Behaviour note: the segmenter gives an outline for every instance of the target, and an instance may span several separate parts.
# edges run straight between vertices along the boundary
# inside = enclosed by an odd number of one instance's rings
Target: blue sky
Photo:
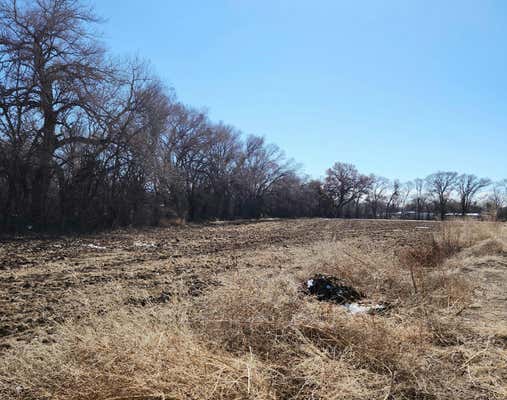
[[[215,0],[211,1],[127,0],[94,0],[96,11],[107,20],[100,28],[104,34],[104,40],[114,54],[139,56],[150,61],[154,71],[175,90],[180,100],[198,108],[208,108],[211,119],[228,123],[247,133],[262,135],[282,148],[286,154],[302,164],[302,171],[319,178],[335,161],[352,162],[363,172],[408,180],[440,170],[455,170],[499,179],[507,177],[507,1],[381,1]]]

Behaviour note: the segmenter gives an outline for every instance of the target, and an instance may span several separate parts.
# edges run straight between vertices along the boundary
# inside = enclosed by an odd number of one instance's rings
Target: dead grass
[[[455,260],[475,254],[500,254],[498,243],[505,243],[505,228],[492,224],[445,224],[440,232],[415,248],[400,248],[391,252],[363,249],[338,242],[324,242],[312,247],[297,250],[294,265],[279,269],[240,267],[234,272],[225,271],[219,277],[220,285],[209,288],[200,296],[191,297],[175,289],[170,302],[139,307],[111,298],[110,303],[125,304],[119,310],[98,314],[92,310],[84,317],[61,325],[51,345],[36,341],[16,346],[6,353],[0,365],[0,392],[13,399],[179,399],[381,399],[385,400],[468,399],[505,399],[507,395],[507,351],[505,345],[482,336],[462,324],[460,312],[470,302],[471,286],[456,270]],[[300,289],[304,279],[316,272],[335,275],[365,292],[371,301],[386,301],[393,306],[385,315],[350,315],[341,306],[317,301],[304,295]]]
[[[83,399],[131,399],[138,398],[195,399],[213,398],[220,399],[244,398],[267,399],[274,398],[266,372],[267,368],[260,366],[253,354],[233,356],[224,352],[208,350],[206,342],[187,329],[184,316],[175,314],[175,308],[170,311],[159,309],[156,313],[145,312],[133,314],[127,311],[111,313],[105,318],[92,317],[78,324],[66,324],[61,327],[54,344],[48,346],[38,343],[17,350],[8,355],[2,368],[2,389],[14,398]]]

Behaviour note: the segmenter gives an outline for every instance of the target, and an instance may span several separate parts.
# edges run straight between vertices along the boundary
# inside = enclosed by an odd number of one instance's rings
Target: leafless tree
[[[370,178],[371,183],[367,193],[366,200],[371,210],[371,214],[373,218],[377,218],[379,216],[380,208],[385,202],[387,193],[389,186],[389,181],[387,178],[376,176],[372,174]]]
[[[407,202],[415,187],[414,182],[410,181],[409,181],[402,183],[400,190],[400,205],[402,209],[403,212],[407,204]]]
[[[400,193],[401,185],[399,181],[400,180],[394,180],[389,186],[389,193],[387,197],[386,207],[385,212],[385,218],[389,218],[391,212],[393,208],[396,209],[398,204],[400,200]]]
[[[465,214],[469,212],[470,208],[473,203],[474,198],[481,189],[483,189],[491,184],[491,180],[487,178],[479,178],[472,174],[461,174],[457,179],[456,186],[458,195],[460,200],[461,210],[462,215],[465,216]]]
[[[414,201],[417,215],[417,219],[421,219],[422,212],[426,205],[427,200],[427,196],[425,186],[425,180],[417,177],[414,181],[414,187],[415,191],[414,196]]]
[[[15,0],[0,2],[0,57],[3,69],[1,77],[2,102],[1,107],[4,111],[4,117],[10,115],[9,108],[23,109],[24,114],[18,117],[31,120],[30,127],[32,134],[31,141],[34,167],[34,173],[31,184],[31,215],[34,221],[42,223],[46,214],[48,193],[54,171],[54,157],[57,150],[65,144],[82,141],[87,137],[80,134],[87,132],[75,126],[81,113],[92,112],[90,105],[90,88],[94,87],[98,81],[104,79],[105,71],[102,60],[103,51],[86,27],[97,21],[96,17],[88,10],[75,1],[67,0],[38,0],[31,3],[24,3],[21,8]]]
[[[368,176],[359,173],[355,166],[351,164],[336,162],[333,167],[327,170],[324,189],[329,196],[333,201],[336,208],[338,218],[342,216],[343,207],[356,200],[358,197],[367,193],[371,183],[372,178]]]
[[[240,133],[232,127],[220,123],[211,127],[211,136],[209,146],[207,150],[207,157],[205,167],[205,172],[207,179],[208,214],[209,213],[220,218],[229,218],[233,212],[234,204],[233,186],[235,178],[239,168],[241,150]]]
[[[274,183],[266,199],[267,208],[269,215],[273,216],[286,218],[297,217],[313,217],[323,215],[322,204],[319,203],[320,198],[319,194],[321,183],[317,181],[309,181],[307,176],[299,176],[296,172],[291,172],[275,183]]]
[[[488,197],[488,201],[492,207],[492,213],[494,218],[497,219],[501,209],[507,205],[507,179],[500,181],[495,183],[492,188],[491,192]]]
[[[291,161],[286,159],[282,151],[276,145],[266,145],[264,138],[257,136],[249,135],[246,140],[238,174],[237,185],[241,198],[241,202],[244,208],[251,210],[252,216],[256,217],[262,215],[265,206],[264,201],[264,197],[275,183],[287,176],[295,167]]]
[[[458,174],[455,172],[446,172],[440,171],[430,175],[426,178],[426,182],[428,189],[429,193],[433,195],[437,203],[437,207],[439,211],[441,220],[444,220],[447,210],[447,204],[455,188]]]

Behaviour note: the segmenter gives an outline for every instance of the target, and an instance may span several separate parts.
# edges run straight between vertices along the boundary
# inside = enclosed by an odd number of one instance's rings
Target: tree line
[[[451,171],[440,171],[429,175],[423,179],[419,178],[403,183],[398,180],[390,180],[381,176],[360,174],[353,165],[344,163],[336,163],[333,167],[327,170],[323,186],[324,194],[330,198],[332,216],[341,216],[363,218],[390,218],[394,216],[401,218],[424,219],[433,219],[437,218],[443,220],[450,216],[457,217],[475,216],[484,212],[493,219],[505,219],[507,215],[505,207],[507,203],[507,180],[493,182],[488,178],[480,178],[473,174],[461,174]]]
[[[267,143],[263,137],[243,134],[231,125],[210,121],[206,112],[181,103],[173,92],[141,61],[116,59],[104,49],[93,27],[100,21],[90,8],[75,0],[41,0],[29,1],[1,0],[0,5],[0,213],[1,230],[38,229],[89,230],[134,225],[157,225],[170,219],[195,220],[272,217],[389,217],[403,209],[414,209],[419,218],[436,211],[443,219],[449,210],[459,209],[463,214],[477,209],[476,199],[479,192],[487,187],[491,188],[488,206],[501,213],[505,204],[505,182],[492,186],[490,180],[449,172],[439,172],[425,179],[407,183],[359,173],[353,165],[338,162],[327,171],[325,180],[311,180],[299,173],[299,167],[276,146]]]

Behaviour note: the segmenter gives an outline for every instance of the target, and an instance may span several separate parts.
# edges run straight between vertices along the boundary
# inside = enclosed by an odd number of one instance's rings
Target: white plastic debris
[[[94,249],[102,250],[106,249],[106,247],[93,244],[87,244],[83,246],[88,247]]]
[[[430,227],[426,226],[416,226],[415,229],[430,229]]]
[[[358,303],[346,303],[342,305],[349,312],[352,314],[357,314],[370,313],[376,311],[381,311],[385,309],[385,306],[379,304],[373,305],[362,305]]]
[[[311,279],[307,281],[307,287],[310,288],[314,285],[314,281],[315,280]]]
[[[138,241],[134,241],[133,245],[136,247],[156,247],[156,244],[153,242],[149,242],[149,243]]]

